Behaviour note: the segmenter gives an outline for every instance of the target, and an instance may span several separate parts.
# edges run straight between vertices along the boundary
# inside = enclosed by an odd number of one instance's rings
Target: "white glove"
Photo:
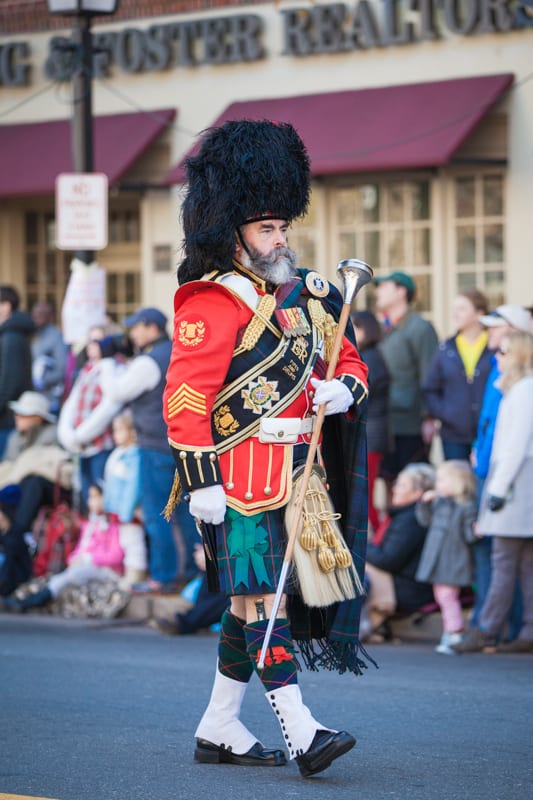
[[[226,495],[222,485],[214,485],[194,490],[190,494],[190,499],[189,510],[193,517],[197,518],[206,523],[215,524],[219,524],[223,522],[226,509]]]
[[[353,403],[354,398],[347,386],[337,379],[327,381],[311,378],[311,382],[314,387],[315,391],[313,399],[313,410],[316,414],[320,405],[326,404],[325,414],[328,415],[347,412],[350,407]]]

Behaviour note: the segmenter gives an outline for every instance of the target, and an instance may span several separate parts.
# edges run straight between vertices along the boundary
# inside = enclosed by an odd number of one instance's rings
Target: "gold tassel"
[[[300,593],[305,604],[310,607],[326,607],[334,603],[360,596],[364,591],[349,551],[342,536],[338,523],[340,516],[334,509],[325,487],[325,475],[321,467],[314,465],[307,488],[300,521],[301,526],[294,545],[294,560]],[[304,471],[300,467],[293,478],[293,493],[286,508],[285,523],[288,530],[292,529],[299,490],[298,481]]]
[[[335,551],[335,559],[337,566],[341,569],[347,569],[352,566],[353,560],[351,554],[347,549],[341,547],[337,547]]]
[[[180,477],[178,472],[176,469],[174,476],[172,487],[165,507],[162,513],[167,522],[170,522],[171,517],[174,510],[181,500],[182,489]]]
[[[304,516],[303,530],[300,536],[300,541],[301,545],[305,550],[310,551],[316,549],[318,542],[318,538],[315,526],[310,521],[307,515]]]
[[[323,541],[319,544],[318,555],[318,561],[319,565],[323,572],[328,573],[334,570],[336,565],[335,557],[328,546]]]

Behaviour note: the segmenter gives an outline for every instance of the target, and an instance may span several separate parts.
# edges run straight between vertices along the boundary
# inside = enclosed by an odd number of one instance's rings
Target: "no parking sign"
[[[81,250],[90,251],[103,249],[107,246],[108,236],[108,180],[106,175],[101,173],[64,173],[57,176],[56,181],[56,248],[64,250]]]

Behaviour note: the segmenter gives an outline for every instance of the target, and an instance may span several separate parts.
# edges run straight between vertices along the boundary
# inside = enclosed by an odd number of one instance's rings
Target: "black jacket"
[[[380,545],[371,544],[367,545],[367,562],[393,576],[398,611],[412,611],[434,600],[431,584],[416,581],[415,577],[425,540],[427,529],[419,524],[415,515],[416,503],[405,506],[389,509],[390,521]]]
[[[29,314],[21,311],[14,311],[11,316],[0,325],[0,428],[13,428],[13,415],[7,403],[17,400],[24,391],[32,390],[32,370],[31,337],[34,331],[34,323]]]
[[[367,446],[369,452],[385,453],[389,451],[390,439],[389,394],[390,375],[384,359],[376,345],[368,348],[361,348],[360,353],[361,357],[368,367],[368,381],[369,391],[367,411]]]

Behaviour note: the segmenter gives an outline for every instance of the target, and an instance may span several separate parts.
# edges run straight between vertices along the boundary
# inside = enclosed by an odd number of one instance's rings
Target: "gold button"
[[[246,492],[244,496],[246,500],[250,500],[253,499],[253,493],[251,492]]]
[[[226,488],[226,489],[230,490],[234,489],[234,483],[232,482],[228,482],[225,484]]]
[[[279,430],[277,434],[278,438],[283,438],[285,434],[283,430]]]

